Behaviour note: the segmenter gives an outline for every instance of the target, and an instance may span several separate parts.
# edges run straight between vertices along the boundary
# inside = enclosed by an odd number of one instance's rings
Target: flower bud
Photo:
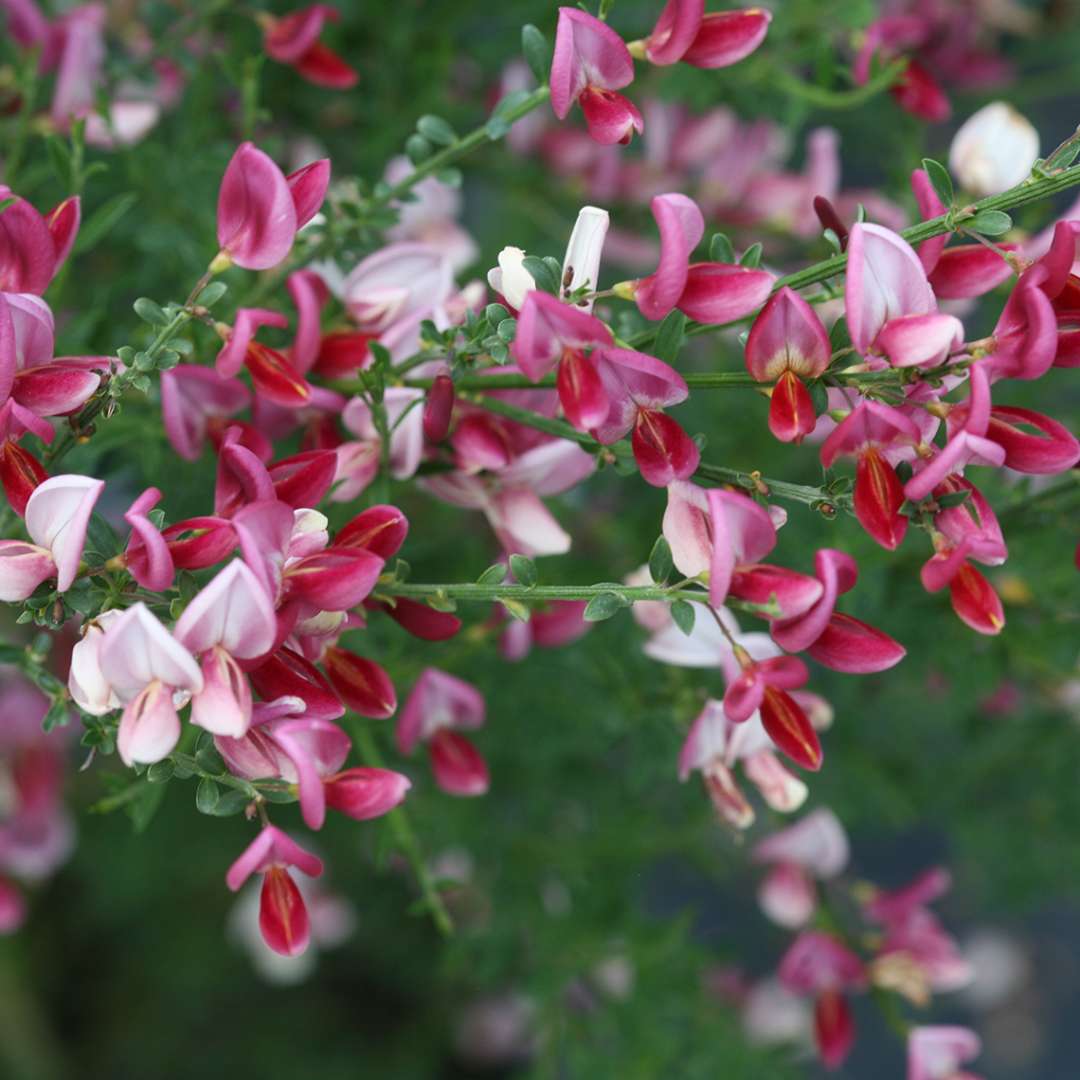
[[[1037,131],[1027,119],[1005,102],[994,102],[977,111],[958,130],[950,146],[949,163],[951,170],[964,188],[977,197],[999,194],[1021,183],[1028,175],[1039,153],[1039,139]]]

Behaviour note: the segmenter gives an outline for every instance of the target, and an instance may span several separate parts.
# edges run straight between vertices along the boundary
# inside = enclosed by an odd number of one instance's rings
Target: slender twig
[[[468,153],[492,140],[487,122],[417,165],[412,173],[396,184],[382,191],[372,199],[372,205],[379,206],[392,202],[409,192],[421,180],[449,166]],[[515,107],[507,111],[501,118],[506,124],[511,125],[548,100],[550,93],[549,87],[541,85]]]
[[[822,488],[792,483],[763,476],[755,471],[746,471],[702,463],[694,475],[699,478],[710,482],[735,485],[751,492],[804,503],[817,509],[827,516],[833,516],[838,509],[851,509],[850,496],[830,492]],[[580,432],[564,421],[541,416],[493,397],[476,395],[468,399],[480,407],[551,435],[576,442],[589,452],[607,452],[614,458],[633,463],[633,456],[629,445],[625,440],[605,447],[587,433]]]
[[[426,861],[418,839],[404,807],[399,806],[386,815],[386,820],[394,836],[412,867],[433,920],[439,932],[445,936],[451,935],[454,930],[452,918],[443,901]],[[385,766],[369,725],[362,722],[354,725],[354,742],[363,761],[372,767],[381,768]]]

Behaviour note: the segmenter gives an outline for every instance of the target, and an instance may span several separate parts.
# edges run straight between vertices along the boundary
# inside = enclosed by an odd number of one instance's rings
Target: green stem
[[[452,164],[475,149],[493,140],[485,123],[465,136],[436,153],[415,167],[413,172],[395,185],[381,192],[372,199],[372,205],[379,206],[392,202],[409,192],[421,180]],[[540,86],[502,117],[510,126],[548,100],[551,94],[548,86]]]
[[[69,420],[69,426],[44,456],[47,464],[52,468],[71,449],[93,421],[112,399],[107,380],[91,400],[86,404],[80,412]],[[193,317],[190,311],[182,309],[158,333],[144,353],[154,360]]]
[[[5,161],[4,172],[4,182],[9,187],[14,187],[17,173],[23,157],[30,131],[30,126],[36,102],[38,83],[39,50],[35,48],[25,58],[25,66],[20,74],[19,85],[21,99],[19,112],[15,122],[15,129]]]
[[[851,509],[851,496],[830,493],[822,488],[791,483],[762,476],[757,473],[701,463],[694,475],[706,481],[735,485],[753,493],[770,494],[782,499],[804,503],[831,517],[840,509]],[[484,409],[551,435],[576,442],[589,452],[607,451],[622,460],[633,462],[632,450],[625,440],[606,447],[589,435],[578,431],[565,421],[541,416],[498,399],[475,394],[469,401]]]
[[[792,75],[782,67],[770,69],[770,80],[782,90],[811,104],[826,109],[847,109],[860,106],[881,92],[891,87],[907,67],[907,59],[899,59],[890,64],[863,85],[844,90],[834,90],[809,84]]]
[[[428,868],[420,845],[405,809],[400,805],[386,815],[387,822],[395,838],[412,867],[433,920],[439,932],[445,936],[452,936],[454,929],[453,922]],[[354,727],[354,742],[361,757],[370,767],[385,768],[384,762],[369,725],[358,722]]]
[[[535,601],[558,600],[590,600],[599,595],[616,594],[627,602],[684,600],[707,604],[710,598],[703,589],[659,586],[627,586],[615,583],[603,583],[591,585],[539,585],[460,583],[452,584],[394,583],[377,586],[380,594],[421,600],[436,598],[481,602],[496,602],[502,600]],[[754,611],[760,610],[758,606],[753,606]]]

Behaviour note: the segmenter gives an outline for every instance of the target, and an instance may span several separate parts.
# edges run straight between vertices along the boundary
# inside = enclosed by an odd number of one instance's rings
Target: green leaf
[[[518,90],[505,95],[495,106],[485,126],[485,131],[489,139],[496,140],[504,136],[510,129],[512,122],[508,117],[515,109],[531,96],[530,92],[526,90]]]
[[[168,785],[160,784],[143,783],[135,796],[125,804],[125,810],[133,824],[136,833],[141,833],[145,831],[160,807]]]
[[[175,768],[174,763],[167,758],[150,765],[146,773],[146,780],[152,784],[160,784],[168,782],[175,774]]]
[[[501,563],[497,563],[490,566],[481,574],[477,580],[477,584],[484,585],[495,585],[502,584],[506,577],[507,569],[505,564]]]
[[[93,513],[87,527],[86,551],[98,555],[104,560],[110,558],[120,551],[120,541],[112,527],[99,513]]]
[[[9,664],[18,663],[25,655],[25,648],[4,643],[0,643],[0,664]]]
[[[505,342],[508,343],[513,341],[516,334],[517,320],[512,318],[506,318],[499,323],[496,328],[497,335]]]
[[[816,415],[820,416],[826,412],[828,408],[828,395],[826,386],[819,380],[814,380],[807,385],[808,392]]]
[[[948,170],[940,163],[934,159],[924,158],[922,162],[922,166],[928,177],[934,190],[947,210],[952,207],[955,196],[952,180]]]
[[[531,616],[531,611],[528,605],[518,600],[509,598],[500,598],[499,602],[503,607],[515,620],[523,622],[528,622]]]
[[[220,798],[220,790],[215,781],[209,778],[202,778],[198,784],[195,801],[197,810],[204,814],[213,814]]]
[[[219,280],[211,282],[199,293],[196,299],[197,303],[205,307],[210,308],[222,298],[228,290],[228,285],[224,282]]]
[[[226,771],[224,760],[213,743],[212,738],[204,741],[195,754],[196,763],[201,770],[208,773],[221,774]]]
[[[978,212],[974,218],[967,224],[967,228],[986,236],[1000,236],[1012,229],[1012,219],[1007,213],[995,210],[984,210]]]
[[[527,24],[522,28],[522,51],[528,66],[539,83],[543,84],[547,82],[549,59],[551,55],[551,51],[545,36],[535,25]]]
[[[675,308],[665,317],[657,331],[654,341],[653,350],[653,355],[669,364],[674,364],[678,356],[684,341],[687,318],[685,314]]]
[[[547,264],[539,257],[526,255],[522,261],[523,267],[532,277],[538,289],[557,295],[559,286],[558,276],[551,273]]]
[[[763,246],[759,241],[745,250],[739,261],[740,266],[751,268],[756,268],[760,266],[763,250]]]
[[[446,167],[435,172],[434,176],[436,180],[445,185],[454,188],[460,188],[463,181],[463,175],[461,170],[456,167]]]
[[[666,538],[661,535],[656,541],[652,549],[649,559],[649,572],[654,583],[661,586],[667,582],[673,569],[673,559],[670,546]]]
[[[428,114],[421,117],[416,123],[417,132],[431,143],[448,146],[454,144],[458,137],[454,130],[448,122],[437,115]]]
[[[221,793],[213,807],[209,812],[214,816],[223,817],[230,816],[242,812],[251,800],[246,793],[238,789],[230,788]]]
[[[490,325],[494,327],[498,326],[501,322],[509,317],[509,311],[501,304],[497,303],[493,303],[486,306],[484,315]]]
[[[677,627],[686,635],[691,634],[695,623],[696,612],[693,604],[688,601],[680,599],[673,602],[670,607],[670,614]]]
[[[113,196],[98,208],[81,226],[73,249],[75,254],[81,254],[93,249],[129,212],[138,201],[138,194],[127,192]]]
[[[709,261],[734,264],[736,260],[733,247],[727,235],[723,233],[715,233],[710,241],[709,250]]]
[[[405,147],[406,154],[413,165],[419,165],[432,155],[435,147],[425,138],[418,134],[413,134],[406,140]]]
[[[607,620],[627,606],[626,600],[619,594],[612,592],[605,592],[594,596],[588,603],[583,615],[584,620],[588,622],[597,622]]]
[[[532,587],[537,582],[537,570],[535,564],[531,558],[520,554],[510,554],[509,559],[510,569],[517,581],[523,586]]]
[[[161,327],[167,325],[169,320],[164,311],[157,302],[147,297],[139,297],[133,302],[133,307],[138,317],[149,324]]]
[[[64,190],[70,190],[72,183],[71,150],[67,143],[53,134],[45,140],[47,152],[52,169]]]
[[[852,343],[847,325],[846,318],[842,317],[833,324],[829,335],[831,348],[833,352],[850,347]]]
[[[70,721],[69,705],[66,699],[58,699],[53,701],[42,721],[42,729],[46,734],[58,727],[66,726]]]

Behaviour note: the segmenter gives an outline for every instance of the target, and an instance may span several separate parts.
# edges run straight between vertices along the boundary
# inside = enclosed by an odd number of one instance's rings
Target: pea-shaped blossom
[[[485,723],[485,704],[483,696],[475,686],[430,666],[424,670],[411,691],[398,720],[396,735],[398,748],[403,755],[411,754],[419,742],[425,743],[436,784],[449,794],[461,796],[479,796],[488,790],[489,778],[486,763],[474,745],[461,731],[477,729]]]
[[[233,263],[252,270],[268,269],[280,263],[288,255],[298,230],[314,216],[322,202],[329,182],[330,168],[328,160],[319,160],[285,177],[270,157],[250,142],[244,142],[238,147],[225,171],[219,192],[217,216],[217,236],[221,251],[218,269]]]
[[[831,346],[828,333],[812,307],[793,290],[785,286],[767,302],[753,323],[746,342],[745,357],[747,369],[758,381],[776,381],[770,398],[769,427],[775,437],[784,442],[799,441],[814,430],[817,415],[803,379],[819,377],[828,367],[831,356]]]
[[[231,891],[237,892],[253,873],[263,874],[263,882],[260,897],[259,924],[264,941],[274,951],[286,956],[296,956],[306,951],[310,938],[310,920],[302,895],[288,871],[292,866],[310,877],[319,877],[323,871],[322,860],[302,848],[276,827],[267,824],[226,873],[226,883]]]
[[[111,691],[125,705],[117,736],[117,749],[125,764],[152,763],[165,758],[177,744],[181,730],[177,702],[203,689],[203,677],[195,658],[165,628],[143,603],[139,602],[110,624],[100,645],[100,672]]]
[[[0,601],[20,602],[28,598],[43,581],[56,576],[58,593],[67,591],[75,580],[82,555],[91,513],[105,485],[103,481],[76,475],[60,475],[45,481],[36,488],[27,502],[25,516],[26,526],[31,542],[16,540],[0,540]]]
[[[326,21],[338,21],[340,15],[334,7],[324,4],[313,4],[278,17],[262,12],[259,18],[263,31],[263,43],[267,55],[279,62],[293,67],[307,80],[317,85],[333,89],[349,89],[357,83],[357,72],[319,39]]]
[[[633,60],[623,39],[607,24],[577,8],[561,7],[559,17],[550,75],[552,109],[560,120],[565,119],[574,103],[580,104],[591,138],[602,144],[629,143],[634,131],[643,132],[643,121],[637,107],[617,91],[631,83],[634,76]]]

